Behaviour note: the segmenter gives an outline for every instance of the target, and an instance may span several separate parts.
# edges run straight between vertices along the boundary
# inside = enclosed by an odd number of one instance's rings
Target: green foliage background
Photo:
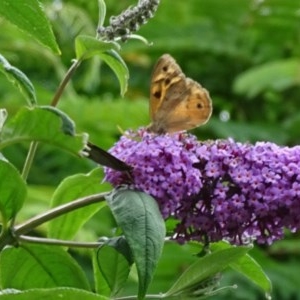
[[[156,15],[138,32],[154,44],[149,47],[138,41],[130,41],[123,45],[122,55],[128,65],[130,72],[129,88],[125,98],[120,98],[118,82],[110,70],[95,58],[83,64],[68,87],[59,105],[76,123],[79,132],[88,132],[93,142],[106,149],[110,148],[120,135],[120,129],[136,128],[149,124],[148,99],[151,69],[157,58],[165,52],[174,56],[186,74],[200,83],[209,90],[213,101],[214,113],[208,124],[192,131],[201,139],[233,138],[241,142],[270,141],[283,145],[294,146],[300,143],[300,2],[293,0],[271,0],[267,1],[249,0],[194,0],[184,1],[162,0]],[[1,19],[0,51],[11,63],[25,72],[35,85],[40,104],[49,104],[54,92],[74,57],[74,38],[80,33],[94,35],[98,19],[97,1],[74,0],[70,1],[44,1],[45,8],[51,21],[62,52],[62,57],[56,56],[10,24]],[[48,207],[48,200],[55,185],[68,175],[87,172],[95,166],[91,163],[58,151],[51,147],[41,146],[28,181],[32,185],[29,202],[21,217],[26,218]],[[273,299],[300,299],[298,271],[300,267],[299,250],[299,234],[294,234],[270,247],[257,247],[251,253],[261,264],[272,280],[274,287]],[[187,253],[193,253],[193,246],[182,247],[170,245],[165,249],[152,291],[163,291],[182,271],[193,258],[187,258]],[[263,299],[263,295],[236,274],[228,273],[223,280],[227,284],[239,283],[239,288],[230,295],[230,299]],[[22,104],[22,98],[0,74],[0,93],[3,105],[12,115]],[[21,169],[29,145],[18,145],[7,150],[5,155]],[[108,234],[104,225],[100,228],[95,217],[83,230],[78,238],[93,239],[100,234]],[[107,0],[108,16],[115,15],[136,2],[127,0]],[[85,251],[77,253],[85,265]],[[223,295],[215,299],[228,299],[228,294]],[[96,216],[103,219],[106,214],[102,213]],[[87,272],[91,269],[86,265]]]

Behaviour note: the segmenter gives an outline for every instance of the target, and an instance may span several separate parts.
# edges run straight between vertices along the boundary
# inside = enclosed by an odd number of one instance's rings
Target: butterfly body
[[[208,92],[198,83],[191,79],[186,77],[177,63],[169,54],[164,54],[158,61],[154,68],[151,81],[150,96],[150,115],[152,122],[148,128],[149,131],[160,134],[192,129],[207,122],[211,115],[212,111],[212,104]]]

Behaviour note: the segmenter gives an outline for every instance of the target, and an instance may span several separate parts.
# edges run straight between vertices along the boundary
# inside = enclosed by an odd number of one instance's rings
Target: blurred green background
[[[300,143],[300,2],[293,0],[192,0],[184,1],[162,0],[156,15],[138,32],[154,45],[148,46],[138,41],[129,41],[122,45],[121,54],[128,65],[130,73],[129,88],[124,98],[120,98],[118,83],[112,71],[95,58],[83,64],[76,73],[71,84],[67,88],[58,107],[65,111],[76,123],[78,132],[87,132],[93,142],[106,149],[110,148],[120,135],[120,131],[149,124],[148,107],[150,77],[153,66],[158,57],[169,52],[181,66],[186,75],[196,80],[209,90],[213,103],[213,116],[206,125],[192,131],[201,139],[215,139],[231,137],[242,142],[271,141],[281,145],[295,146]],[[61,57],[56,56],[11,25],[1,19],[0,52],[14,65],[24,71],[34,83],[40,104],[49,104],[56,89],[74,57],[74,38],[79,34],[95,35],[98,15],[97,1],[74,0],[70,1],[42,1],[50,19],[62,53]],[[31,186],[28,203],[24,208],[20,219],[25,219],[46,209],[55,186],[66,176],[77,173],[88,172],[96,166],[92,163],[69,155],[41,144],[28,180]],[[268,247],[256,247],[251,253],[260,263],[274,284],[273,299],[300,299],[300,257],[299,234],[287,235],[286,239]],[[193,259],[191,246],[182,247],[168,244],[150,292],[165,291]],[[215,299],[264,299],[263,293],[245,279],[235,273],[227,272],[222,281],[227,284],[238,283],[239,289],[229,294],[224,293]],[[12,115],[24,102],[18,91],[13,88],[0,73],[0,93],[3,107]],[[79,234],[78,239],[93,240],[99,234],[110,234],[108,229],[96,220],[106,215],[101,211]],[[5,154],[18,168],[22,167],[29,146],[24,144],[6,149]],[[137,1],[121,0],[107,0],[107,16],[116,15]],[[88,252],[80,251],[75,253],[81,260],[88,273],[92,271],[87,263]]]

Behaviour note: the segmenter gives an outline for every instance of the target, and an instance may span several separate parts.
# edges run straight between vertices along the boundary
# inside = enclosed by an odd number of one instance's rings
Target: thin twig
[[[57,217],[72,211],[76,209],[80,208],[96,203],[103,201],[105,196],[108,195],[108,191],[103,193],[95,194],[80,198],[76,200],[56,207],[32,218],[23,223],[16,226],[13,231],[15,236],[19,236],[28,233],[36,227],[40,225]]]
[[[18,235],[18,241],[29,243],[49,245],[63,246],[66,247],[86,248],[97,248],[103,244],[102,242],[79,242],[67,240],[52,239],[50,238],[33,237],[24,235],[20,235],[19,237]]]
[[[164,294],[154,294],[152,295],[148,294],[150,295],[145,295],[144,299],[163,299],[165,297]],[[114,298],[116,300],[136,300],[137,298],[137,296],[135,295],[133,296],[126,296]]]
[[[23,168],[22,173],[22,178],[26,181],[32,164],[33,162],[34,157],[38,146],[38,142],[37,141],[33,141],[30,143],[30,147],[28,152],[27,155]]]
[[[54,107],[57,106],[59,100],[67,84],[70,80],[73,74],[77,68],[79,66],[80,62],[79,60],[74,60],[73,64],[71,66],[68,70],[64,78],[60,84],[50,104],[50,105]],[[31,142],[30,146],[22,172],[22,176],[24,180],[26,180],[33,162],[34,157],[38,146],[38,142],[34,141],[32,142]]]
[[[67,84],[70,80],[73,74],[76,70],[80,64],[82,62],[79,60],[74,60],[72,65],[71,66],[68,70],[65,76],[59,86],[52,100],[50,105],[55,107],[56,106],[57,106],[59,100]]]

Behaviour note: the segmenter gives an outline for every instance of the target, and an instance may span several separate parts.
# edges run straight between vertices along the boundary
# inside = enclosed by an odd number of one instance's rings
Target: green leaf
[[[241,258],[237,261],[230,264],[230,267],[235,270],[239,272],[245,276],[258,286],[264,291],[269,294],[272,290],[272,284],[269,278],[262,268],[262,267],[248,254]]]
[[[129,245],[132,252],[137,269],[139,280],[139,284],[138,299],[143,299],[149,285],[153,277],[154,272],[161,254],[164,242],[165,234],[165,228],[164,221],[161,215],[156,201],[150,196],[144,193],[136,191],[123,189],[120,189],[115,191],[108,196],[106,198],[118,225],[120,226]]]
[[[104,0],[98,0],[99,14],[98,24],[98,28],[102,26],[103,26],[106,14],[106,5]]]
[[[134,34],[130,34],[128,38],[131,39],[133,39],[138,40],[142,42],[148,46],[152,46],[153,44],[153,43],[148,41],[147,39],[140,35]]]
[[[75,43],[76,58],[79,60],[84,60],[92,57],[98,55],[113,71],[116,75],[119,81],[120,85],[121,95],[123,96],[127,89],[128,82],[129,76],[129,72],[127,67],[124,61],[117,51],[121,50],[119,46],[116,42],[107,42],[101,41],[95,38],[88,36],[81,35],[76,38]]]
[[[98,54],[109,67],[113,70],[117,77],[119,81],[120,85],[120,92],[123,97],[124,95],[127,90],[128,81],[129,77],[129,72],[127,67],[124,61],[120,55],[114,50],[110,50],[105,52],[99,53]]]
[[[98,250],[94,250],[93,252],[92,261],[93,267],[93,271],[95,286],[95,292],[96,290],[97,294],[104,295],[108,297],[110,296],[111,292],[111,290],[107,282],[99,268],[98,259]]]
[[[120,45],[115,42],[108,42],[102,41],[90,36],[82,35],[80,35],[76,37],[75,42],[75,46],[76,58],[79,60],[85,60],[90,58],[98,54],[100,54],[106,51],[113,50],[119,51],[120,49]]]
[[[19,110],[17,114],[4,125],[1,134],[1,140],[0,149],[8,146],[12,144],[27,141],[37,141],[51,144],[71,153],[77,155],[82,153],[87,141],[87,134],[75,134],[75,126],[73,121],[65,114],[56,108],[38,107],[32,108],[24,107]]]
[[[0,157],[0,191],[1,189],[0,206],[1,213],[3,220],[3,222],[7,221],[16,215],[16,214],[21,208],[23,204],[26,197],[27,191],[26,184],[25,182],[16,168],[2,157]]]
[[[108,190],[109,186],[108,184],[100,184],[103,177],[103,169],[98,168],[87,174],[76,174],[65,179],[58,187],[54,193],[51,202],[51,207],[53,207],[67,203],[79,198]],[[78,230],[99,210],[107,203],[101,202],[83,207],[54,219],[49,222],[49,230],[48,237],[60,239],[73,239]]]
[[[99,269],[106,281],[111,291],[111,296],[116,295],[124,286],[126,282],[130,272],[130,268],[133,263],[132,253],[127,242],[124,237],[119,237],[117,238],[113,238],[105,242],[105,244],[98,249],[97,253],[97,257],[98,265]]]
[[[40,245],[27,245],[23,244],[17,248],[11,247],[7,247],[1,252],[0,257],[1,262],[0,267],[0,282],[2,288],[11,288],[23,290],[34,288],[51,288],[61,286],[70,287],[74,287],[82,289],[89,290],[89,286],[86,277],[82,270],[73,258],[65,251],[60,247]]]
[[[65,113],[57,108],[52,106],[40,106],[40,108],[46,110],[50,111],[55,114],[60,118],[62,122],[61,129],[65,134],[73,136],[75,135],[75,124],[73,120],[69,118],[69,116]]]
[[[39,300],[43,299],[52,300],[62,299],[83,300],[109,300],[108,298],[103,296],[94,294],[83,290],[73,288],[63,287],[58,288],[42,289],[30,289],[25,291],[11,290],[2,290],[0,293],[0,300]]]
[[[121,50],[120,49],[120,45],[115,42],[105,42],[89,36],[81,35],[76,38],[75,43],[76,58],[79,60],[84,60],[92,57],[98,55],[113,71],[116,75],[119,81],[120,85],[121,94],[122,96],[126,93],[128,83],[129,73],[128,69],[124,61],[117,51]]]
[[[266,63],[260,66],[254,67],[239,75],[236,79],[233,87],[235,92],[241,94],[245,94],[247,97],[252,98],[265,91],[271,89],[277,91],[282,91],[295,85],[300,86],[299,74],[300,62],[298,59],[287,59],[285,60],[280,60]]]
[[[242,274],[249,279],[255,284],[261,288],[264,292],[269,293],[271,292],[272,288],[272,284],[270,280],[259,264],[248,254],[246,254],[246,255],[231,263],[230,267],[235,270]],[[213,243],[211,246],[211,250],[215,251],[225,249],[227,249],[231,247],[228,243],[224,242],[221,242],[217,243]]]
[[[10,0],[0,0],[0,15],[2,16],[15,25],[21,30],[27,33],[32,36],[41,43],[45,46],[51,49],[55,54],[61,54],[57,44],[49,21],[44,11],[41,6],[40,2],[36,0],[25,0],[27,1],[17,0],[12,1]]]
[[[175,283],[164,296],[168,296],[177,295],[200,285],[204,281],[210,278],[223,270],[230,265],[230,264],[244,256],[250,249],[250,247],[231,247],[231,248],[219,250],[210,254],[204,256],[190,266],[179,278]]]
[[[15,67],[11,65],[10,64],[1,54],[0,57],[0,71],[7,77],[10,82],[18,88],[25,97],[29,104],[30,105],[36,105],[37,103],[36,97],[35,90],[33,85],[26,75],[21,71]],[[1,1],[0,3],[0,8],[1,6]]]

